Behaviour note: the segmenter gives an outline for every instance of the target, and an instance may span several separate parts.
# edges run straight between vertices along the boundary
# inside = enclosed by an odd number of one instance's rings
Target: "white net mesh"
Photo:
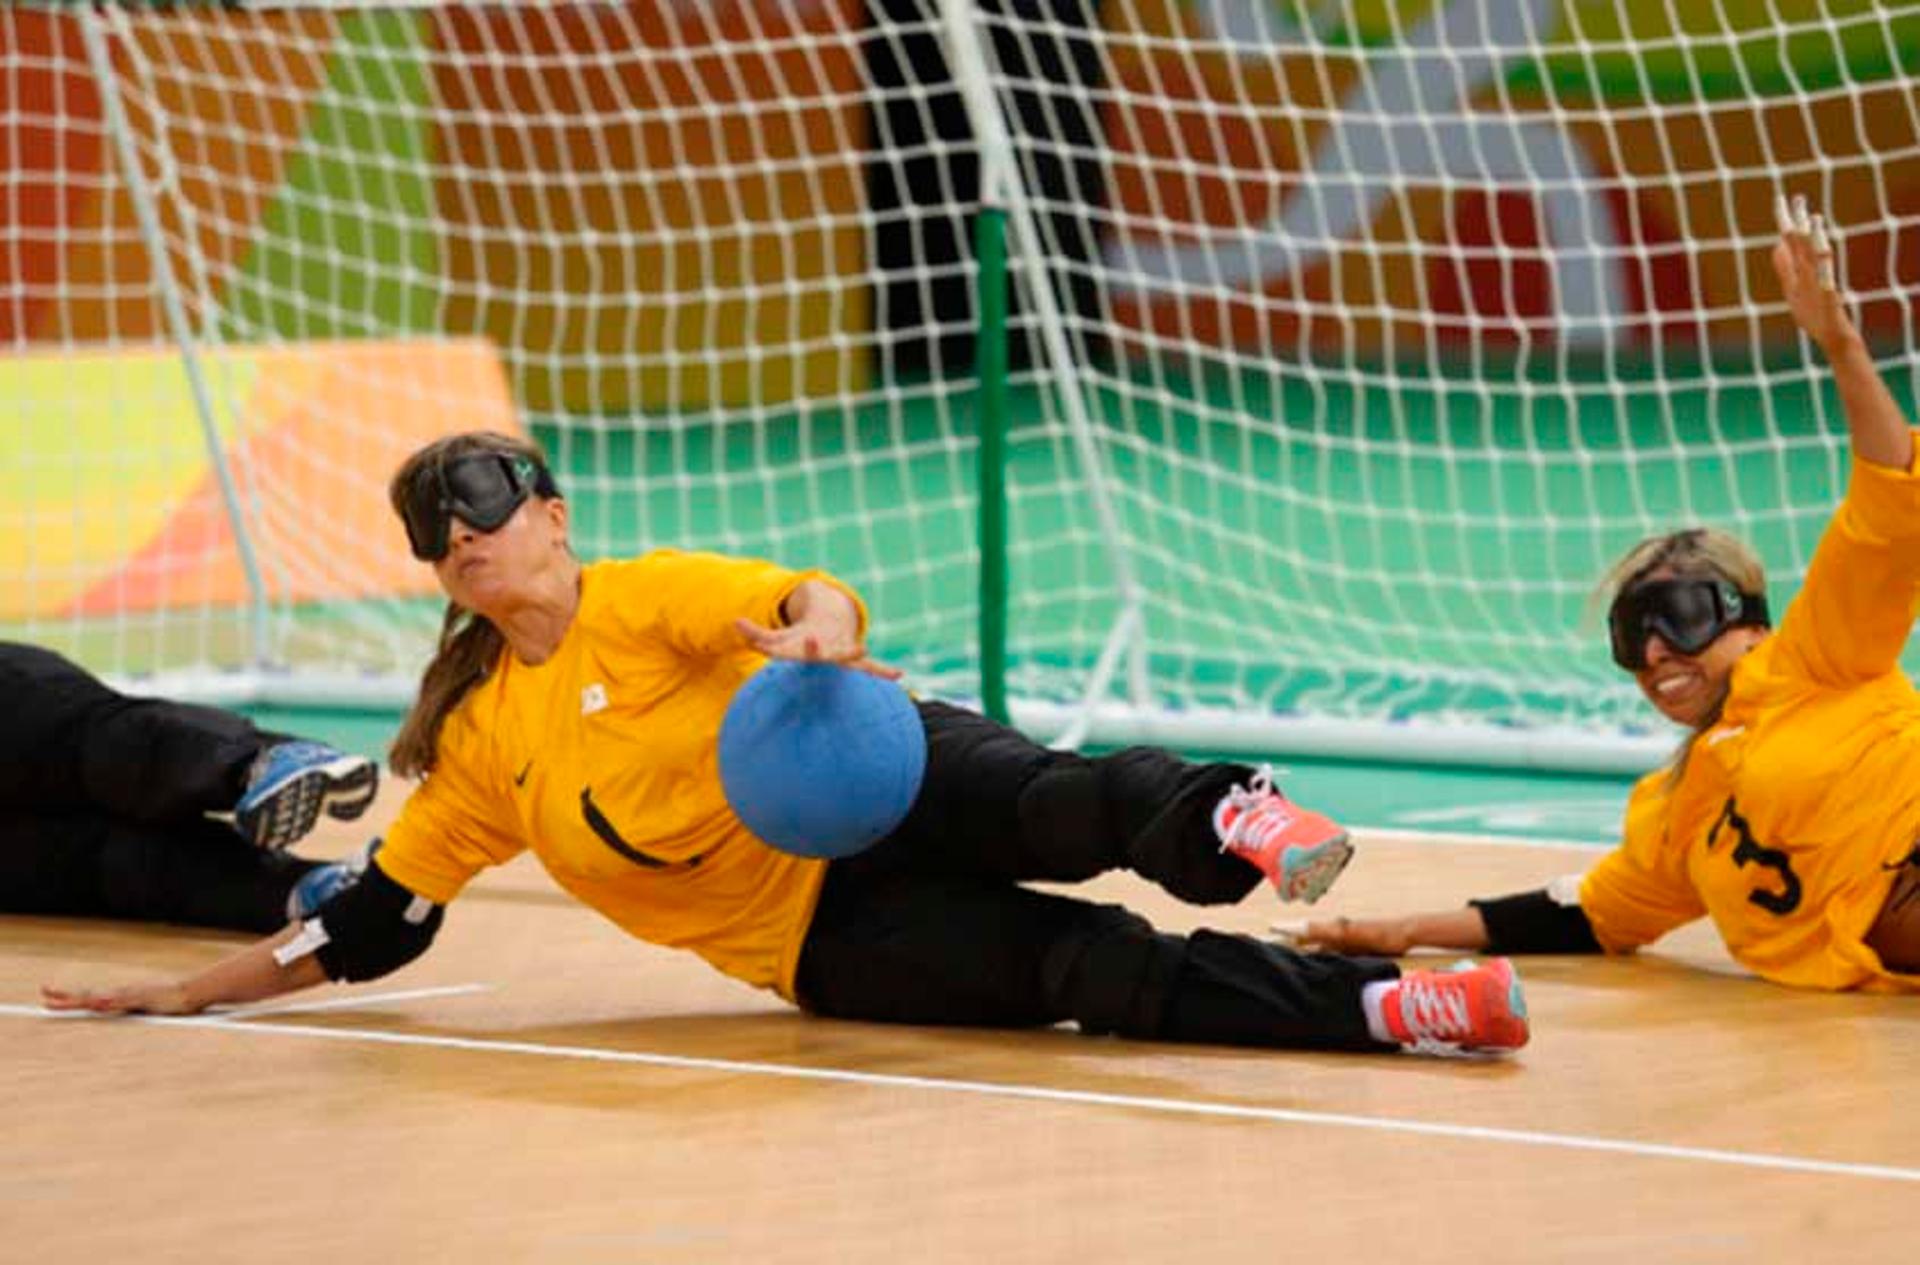
[[[284,667],[298,678],[412,670],[438,614],[382,502],[385,475],[425,435],[515,417],[549,446],[588,557],[682,544],[833,567],[870,597],[880,650],[932,692],[976,693],[972,220],[980,161],[933,0],[638,0],[624,4],[13,7],[0,14],[12,191],[0,216],[0,323],[13,354],[1,634],[52,643],[111,673]],[[1729,6],[1714,0],[1337,0],[1013,0],[966,7],[1012,147],[1017,264],[1011,481],[1011,689],[1025,700],[1077,700],[1136,587],[1142,631],[1119,682],[1141,714],[1617,729],[1645,715],[1581,611],[1592,580],[1637,536],[1698,520],[1746,535],[1787,594],[1845,477],[1844,433],[1820,370],[1792,333],[1765,261],[1775,189],[1807,194],[1843,229],[1846,276],[1896,392],[1912,399],[1920,194],[1920,6],[1840,0]]]
[[[1729,528],[1755,544],[1787,596],[1844,484],[1845,431],[1823,369],[1794,333],[1769,266],[1775,192],[1802,193],[1845,229],[1845,266],[1863,321],[1902,400],[1914,397],[1913,283],[1920,278],[1920,119],[1910,70],[1920,58],[1920,8],[1867,3],[1652,4],[1623,0],[1448,0],[1442,3],[1118,0],[1094,24],[1061,20],[1072,5],[1005,5],[990,20],[1018,157],[1058,290],[1071,295],[1072,378],[1091,408],[1144,590],[1155,703],[1253,713],[1619,730],[1649,714],[1582,608],[1606,567],[1640,536],[1699,522]],[[1085,136],[1053,121],[1078,111]]]
[[[37,392],[19,397],[11,464],[22,474],[7,529],[8,634],[62,646],[112,673],[282,665],[298,673],[406,669],[420,660],[438,613],[393,521],[377,504],[398,457],[431,432],[517,418],[550,447],[586,556],[627,553],[658,544],[711,547],[833,567],[863,587],[884,617],[886,643],[941,688],[970,687],[973,572],[968,364],[940,345],[934,317],[899,336],[918,348],[899,367],[873,313],[879,285],[868,169],[939,160],[931,140],[894,154],[873,143],[875,106],[926,94],[908,83],[875,90],[872,64],[899,31],[869,27],[857,2],[756,4],[175,6],[0,14],[16,107],[8,129],[29,199],[9,228],[11,345],[38,358]],[[218,431],[259,575],[253,586],[220,498],[189,511],[217,485],[202,427]],[[484,340],[498,356],[499,399],[464,379],[485,368],[435,349],[447,338]],[[968,269],[956,258],[901,268],[896,308],[928,284],[965,285]],[[282,449],[277,465],[252,459],[262,445]],[[387,353],[340,358],[341,345]]]

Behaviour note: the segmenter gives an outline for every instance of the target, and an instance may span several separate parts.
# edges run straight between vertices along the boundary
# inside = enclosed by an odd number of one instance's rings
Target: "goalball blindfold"
[[[499,530],[533,493],[547,498],[559,495],[551,475],[541,464],[523,455],[494,452],[470,452],[419,472],[404,499],[403,518],[413,556],[422,561],[437,562],[449,553],[451,518],[456,516],[482,534]]]
[[[1617,665],[1632,672],[1645,667],[1648,636],[1657,633],[1670,648],[1683,655],[1697,655],[1730,628],[1742,626],[1770,627],[1770,619],[1764,595],[1742,592],[1734,584],[1721,579],[1677,579],[1646,582],[1621,591],[1608,611],[1612,656]]]

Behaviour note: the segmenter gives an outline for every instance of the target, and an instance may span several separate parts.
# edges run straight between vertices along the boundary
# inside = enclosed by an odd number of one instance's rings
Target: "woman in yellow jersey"
[[[476,873],[529,849],[565,890],[639,938],[694,951],[714,967],[824,1016],[928,1024],[1030,1026],[1072,1021],[1085,1031],[1161,1040],[1352,1050],[1518,1048],[1528,1036],[1520,985],[1506,961],[1405,975],[1384,959],[1301,953],[1235,934],[1162,934],[1131,911],[1026,888],[1025,881],[1071,882],[1126,867],[1195,904],[1238,901],[1266,875],[1284,899],[1316,899],[1352,854],[1345,830],[1282,797],[1263,774],[1241,765],[1192,765],[1158,749],[1135,748],[1095,758],[1045,749],[978,714],[934,701],[917,703],[928,745],[926,778],[904,822],[863,854],[831,862],[790,856],[755,839],[726,804],[717,769],[718,730],[734,691],[768,658],[819,660],[893,677],[867,656],[865,607],[833,576],[751,560],[667,550],[583,566],[568,546],[568,508],[537,449],[504,435],[468,434],[434,442],[403,464],[390,489],[416,555],[430,564],[451,602],[440,647],[392,750],[395,771],[422,777],[361,878],[296,925],[184,981],[105,990],[45,990],[52,1008],[183,1013],[335,980],[377,978],[425,951],[449,904]]]
[[[1612,654],[1661,713],[1692,731],[1673,762],[1638,782],[1627,805],[1623,842],[1587,873],[1531,892],[1403,918],[1326,920],[1307,925],[1302,943],[1352,952],[1399,954],[1419,945],[1514,952],[1628,952],[1693,919],[1710,915],[1733,957],[1764,978],[1806,988],[1920,992],[1920,696],[1898,665],[1912,625],[1920,574],[1920,474],[1912,432],[1876,371],[1838,289],[1826,225],[1799,200],[1778,207],[1782,238],[1772,257],[1794,317],[1829,360],[1846,414],[1855,459],[1849,490],[1816,550],[1803,587],[1775,631],[1770,629],[1761,564],[1743,544],[1721,533],[1694,529],[1648,539],[1629,551],[1609,575]]]

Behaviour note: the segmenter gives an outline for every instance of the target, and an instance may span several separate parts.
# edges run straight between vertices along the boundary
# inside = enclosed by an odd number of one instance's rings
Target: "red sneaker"
[[[1495,958],[1479,963],[1464,960],[1446,969],[1408,972],[1381,998],[1381,1012],[1392,1038],[1408,1048],[1425,1053],[1500,1052],[1519,1049],[1527,1043],[1530,1033],[1524,996],[1517,973],[1508,958]]]
[[[1214,810],[1213,823],[1223,850],[1242,857],[1265,873],[1284,901],[1314,902],[1322,897],[1352,858],[1353,848],[1347,831],[1324,815],[1300,807],[1274,789],[1269,770],[1261,768],[1246,787],[1234,785]]]

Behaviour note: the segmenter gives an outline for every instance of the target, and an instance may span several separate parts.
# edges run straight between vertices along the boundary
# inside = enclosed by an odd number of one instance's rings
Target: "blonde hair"
[[[1713,528],[1692,528],[1645,538],[1633,546],[1610,567],[1594,590],[1594,605],[1609,606],[1617,596],[1660,568],[1668,569],[1675,578],[1722,578],[1744,593],[1765,597],[1766,581],[1764,565],[1751,548],[1738,538]]]
[[[389,762],[394,771],[402,777],[417,777],[432,770],[444,721],[470,690],[483,681],[505,647],[504,637],[489,620],[449,600],[434,657],[425,668],[415,700],[390,747]],[[546,459],[538,445],[520,437],[493,432],[479,431],[443,436],[411,454],[389,481],[389,500],[396,514],[402,514],[408,490],[424,475],[459,457],[480,451],[530,458],[545,472]]]
[[[1721,579],[1731,583],[1742,593],[1765,597],[1766,583],[1764,564],[1746,543],[1728,533],[1710,528],[1692,528],[1648,537],[1635,544],[1611,566],[1593,591],[1594,604],[1610,607],[1619,594],[1634,587],[1657,570],[1666,569],[1675,579]],[[1695,740],[1720,720],[1720,704],[1716,704],[1681,742],[1670,761],[1668,786],[1676,784],[1684,773]]]

